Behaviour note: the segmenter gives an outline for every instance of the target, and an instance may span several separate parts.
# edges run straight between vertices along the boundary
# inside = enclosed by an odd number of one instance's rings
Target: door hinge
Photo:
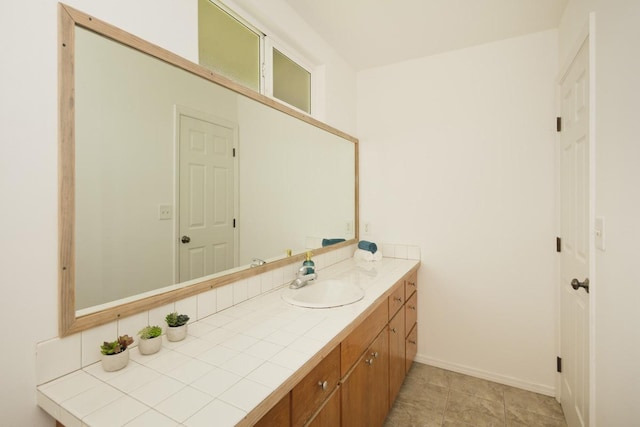
[[[561,238],[560,237],[556,237],[556,252],[561,252],[562,246],[561,242]]]
[[[561,132],[562,128],[562,119],[561,117],[557,117],[556,120],[556,128],[557,132]]]
[[[562,361],[561,357],[557,357],[557,372],[560,373],[562,372]]]
[[[234,217],[233,222],[233,228],[236,228],[236,220]]]
[[[235,159],[236,155],[236,148],[233,148],[232,151],[232,155]]]

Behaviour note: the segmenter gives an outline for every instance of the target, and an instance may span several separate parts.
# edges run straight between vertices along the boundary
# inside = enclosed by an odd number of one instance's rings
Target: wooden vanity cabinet
[[[313,418],[307,427],[336,427],[341,425],[341,388],[337,388],[327,400],[322,408]]]
[[[304,426],[311,419],[314,414],[337,387],[340,379],[340,344],[334,350],[314,367],[312,371],[308,374],[295,386],[291,392],[291,426],[298,427]]]
[[[404,307],[402,307],[389,322],[389,399],[390,405],[392,405],[403,383],[406,373],[406,354],[405,350],[406,346],[405,319]]]
[[[280,400],[274,407],[257,422],[254,427],[287,427],[291,426],[290,410],[291,408],[291,393],[287,393],[285,397]]]
[[[342,381],[341,399],[342,405],[342,425],[352,427],[374,427],[383,425],[389,409],[389,356],[388,327],[385,326],[378,336],[357,361],[356,365]]]
[[[388,324],[388,306],[386,302],[380,303],[368,317],[363,321],[341,343],[341,377],[344,377],[348,371],[355,363],[380,332]]]

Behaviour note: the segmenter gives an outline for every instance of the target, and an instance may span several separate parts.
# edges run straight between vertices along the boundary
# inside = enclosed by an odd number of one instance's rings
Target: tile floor
[[[520,427],[524,426],[557,427],[567,427],[561,407],[555,398],[453,372],[418,363],[414,363],[408,374],[383,427],[420,427],[443,426],[449,427],[490,426]]]

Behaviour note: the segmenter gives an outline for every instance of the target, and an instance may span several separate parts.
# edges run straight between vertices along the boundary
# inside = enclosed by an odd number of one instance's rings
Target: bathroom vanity
[[[189,338],[179,343],[164,342],[162,351],[152,356],[141,356],[134,346],[130,364],[120,372],[103,372],[98,362],[38,387],[38,403],[64,426],[141,425],[146,422],[166,422],[170,425],[205,426],[215,420],[217,426],[359,426],[382,425],[416,353],[417,311],[417,272],[419,260],[384,258],[376,263],[364,263],[348,259],[321,270],[321,277],[356,283],[365,291],[365,297],[354,304],[326,309],[301,308],[287,303],[281,298],[286,285],[200,320],[189,325]],[[176,390],[162,390],[172,384]]]

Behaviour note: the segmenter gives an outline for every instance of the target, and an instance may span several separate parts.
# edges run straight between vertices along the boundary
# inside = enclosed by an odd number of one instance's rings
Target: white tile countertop
[[[123,370],[106,373],[99,362],[39,386],[37,392],[38,405],[67,427],[102,426],[210,426],[215,419],[215,426],[233,426],[241,420],[342,331],[420,261],[384,257],[378,262],[365,262],[349,259],[319,271],[319,279],[335,278],[356,283],[366,292],[363,300],[350,305],[328,309],[312,309],[293,306],[283,301],[281,295],[286,285],[188,325],[188,338],[179,342],[169,342],[163,335],[163,348],[154,355],[140,355],[137,346],[130,349],[130,362]]]

